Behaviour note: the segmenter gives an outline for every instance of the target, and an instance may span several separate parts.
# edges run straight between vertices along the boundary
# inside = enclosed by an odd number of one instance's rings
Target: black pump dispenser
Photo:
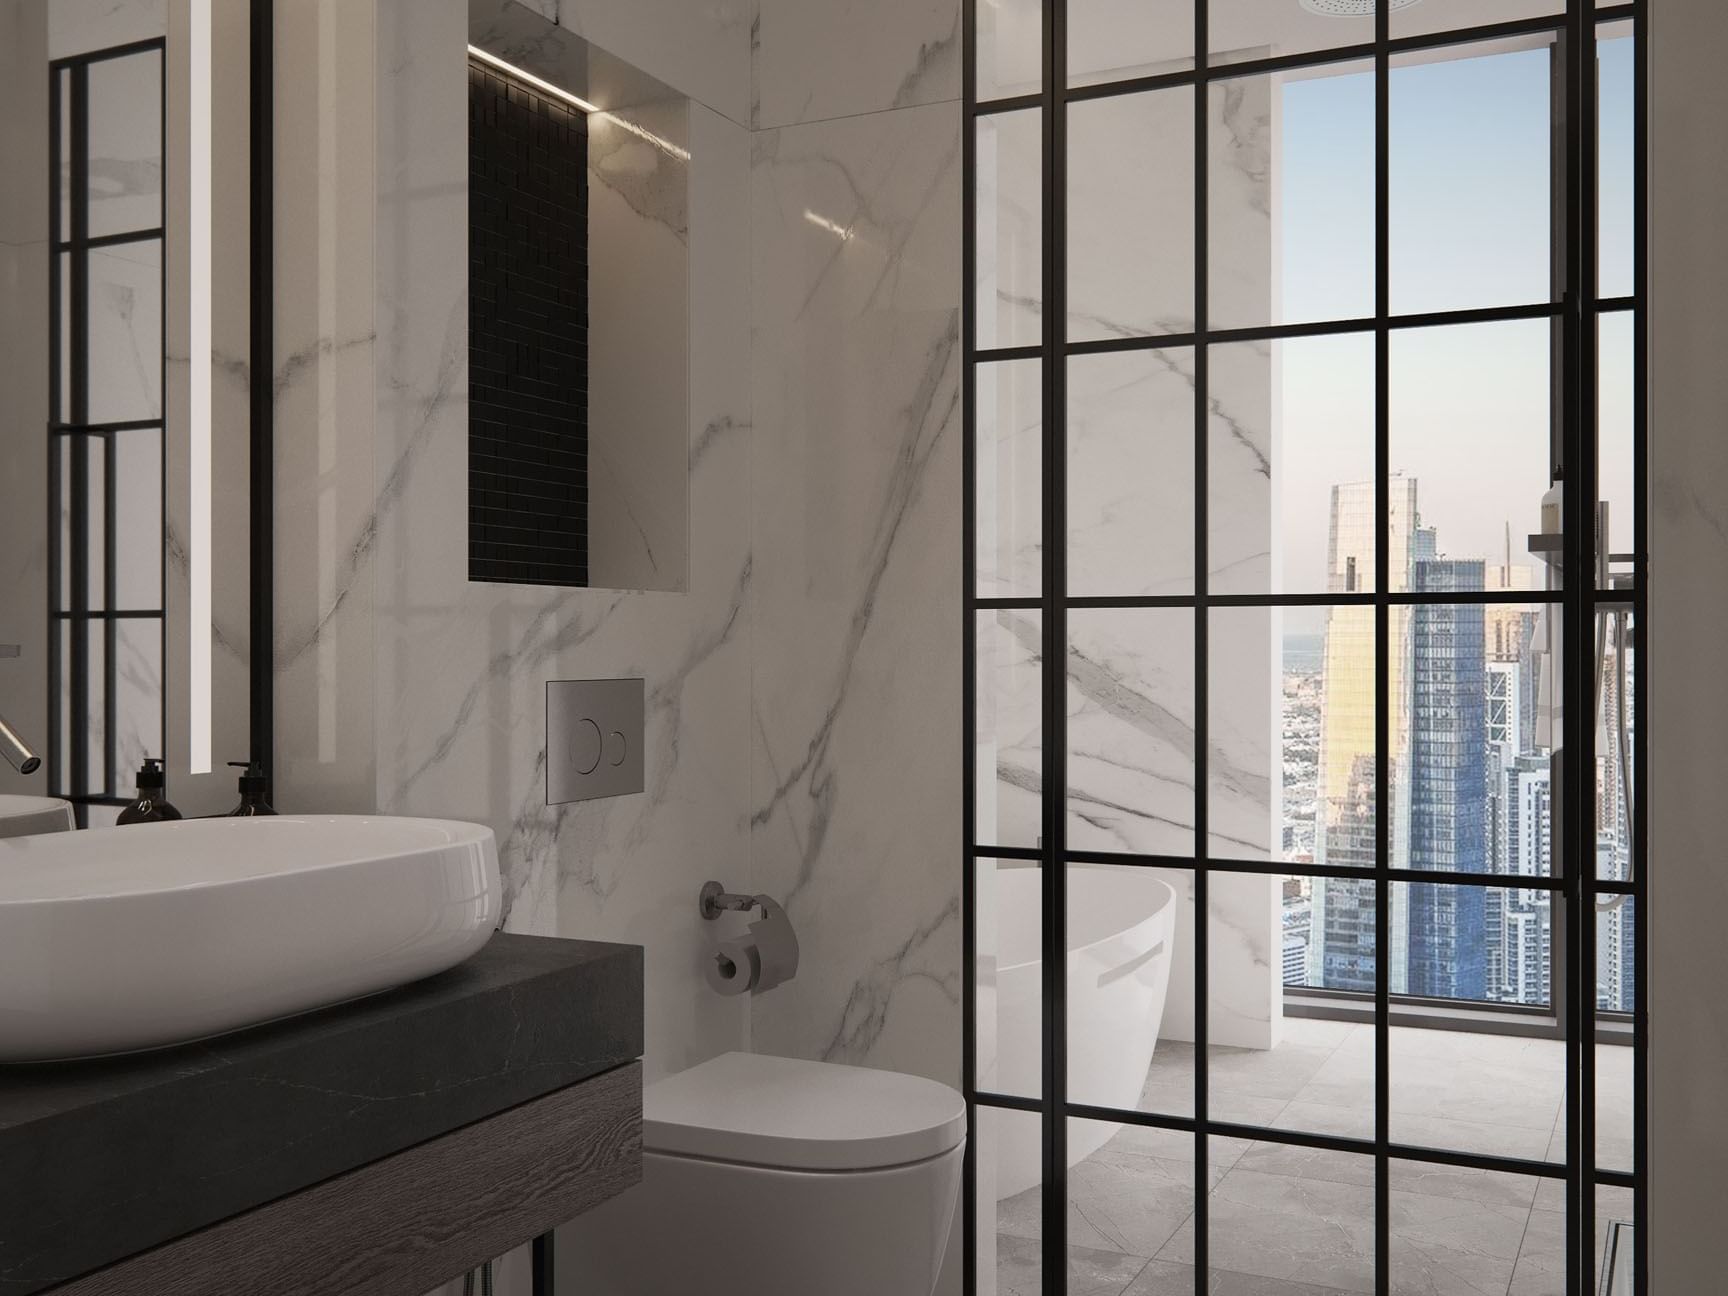
[[[163,794],[165,779],[161,758],[146,758],[138,773],[136,799],[122,810],[116,821],[118,825],[172,821],[182,819],[181,813],[166,800]]]
[[[228,817],[269,816],[278,814],[265,800],[267,780],[262,768],[254,762],[230,761],[227,765],[244,770],[238,779],[240,800],[237,806],[229,812]]]

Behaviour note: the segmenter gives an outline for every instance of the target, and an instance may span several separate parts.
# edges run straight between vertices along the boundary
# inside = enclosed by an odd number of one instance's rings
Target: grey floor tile
[[[1116,1252],[1092,1250],[1072,1245],[1069,1249],[1067,1296],[1120,1296],[1146,1265],[1146,1259]],[[996,1296],[1041,1296],[1041,1245],[1037,1240],[998,1234],[997,1246]]]
[[[1528,1206],[1394,1191],[1391,1195],[1391,1268],[1393,1296],[1502,1296],[1514,1273],[1529,1216]]]
[[[1532,1207],[1541,1181],[1534,1177],[1404,1160],[1396,1160],[1391,1163],[1391,1187],[1394,1192],[1451,1198],[1497,1207],[1507,1207],[1526,1212]]]
[[[1069,1169],[1069,1208],[1067,1218],[1068,1240],[1078,1247],[1149,1257],[1159,1250],[1194,1211],[1193,1164],[1135,1155],[1101,1152]],[[1042,1188],[1034,1188],[1001,1202],[997,1214],[997,1233],[1023,1238],[1038,1238],[1042,1232]]]
[[[1214,1269],[1210,1274],[1207,1288],[1208,1296],[1353,1296],[1339,1289],[1316,1286],[1309,1284]],[[1122,1296],[1194,1296],[1194,1277],[1192,1265],[1153,1259]]]
[[[1563,1213],[1537,1210],[1530,1215],[1507,1296],[1565,1296],[1565,1217]]]
[[[1373,1188],[1365,1186],[1258,1173],[1237,1168],[1225,1176],[1211,1196],[1211,1264],[1230,1272],[1362,1293],[1374,1291],[1374,1247]],[[1191,1263],[1194,1258],[1194,1223],[1189,1220],[1155,1259]]]

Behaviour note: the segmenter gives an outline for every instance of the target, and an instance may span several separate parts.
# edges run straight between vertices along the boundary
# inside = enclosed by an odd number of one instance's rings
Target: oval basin
[[[75,825],[70,803],[57,798],[0,794],[0,838],[73,830]]]
[[[493,833],[486,827],[460,822],[406,818],[281,816],[180,821],[0,840],[0,1062],[66,1059],[132,1051],[195,1040],[384,990],[450,968],[481,949],[498,923],[502,897]]]

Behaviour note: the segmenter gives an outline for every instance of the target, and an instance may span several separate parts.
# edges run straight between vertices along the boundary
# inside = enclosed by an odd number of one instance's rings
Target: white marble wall
[[[753,188],[756,455],[752,848],[757,886],[784,899],[806,950],[799,978],[754,1006],[753,1043],[758,1050],[901,1068],[955,1080],[959,1046],[960,554],[959,111],[952,102],[759,131],[754,139]]]
[[[643,943],[647,951],[648,1070],[676,1070],[745,1041],[745,1005],[707,994],[699,977],[705,937],[693,898],[707,877],[748,878],[748,764],[738,756],[748,730],[749,464],[748,334],[738,327],[738,305],[748,300],[748,131],[700,103],[690,106],[691,329],[689,439],[692,560],[687,594],[472,585],[466,580],[467,32],[467,0],[379,0],[371,33],[371,65],[301,101],[321,130],[339,121],[350,87],[376,107],[371,156],[341,133],[298,161],[371,196],[371,224],[346,201],[321,213],[298,253],[320,267],[321,292],[309,282],[279,351],[279,478],[299,506],[281,513],[302,543],[277,542],[284,603],[278,639],[282,805],[444,815],[491,824],[498,836],[513,929]],[[548,808],[544,788],[544,687],[547,679],[633,676],[648,680],[647,792],[640,796]],[[368,35],[348,4],[303,0],[306,51]],[[315,202],[322,185],[280,187]]]

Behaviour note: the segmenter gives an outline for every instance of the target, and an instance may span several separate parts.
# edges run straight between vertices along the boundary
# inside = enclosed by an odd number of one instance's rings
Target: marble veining
[[[953,0],[931,5],[924,0],[890,0],[865,6],[834,0],[757,0],[753,34],[753,126],[758,130],[959,99],[960,90],[960,12]],[[845,49],[845,58],[833,58],[829,51]]]
[[[952,612],[959,575],[959,321],[958,317],[959,113],[953,105],[933,105],[757,132],[753,158],[756,474],[754,519],[752,856],[757,886],[784,899],[807,949],[819,951],[794,980],[752,1006],[752,1045],[765,1051],[887,1066],[954,1079],[960,989],[957,848],[959,627]]]

